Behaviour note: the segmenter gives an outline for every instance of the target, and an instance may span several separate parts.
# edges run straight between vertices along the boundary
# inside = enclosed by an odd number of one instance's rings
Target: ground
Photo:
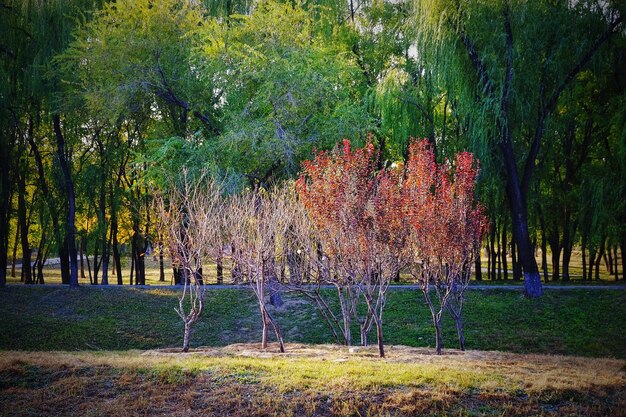
[[[261,351],[258,344],[237,344],[220,348],[197,348],[187,354],[166,350],[111,352],[4,352],[0,358],[0,414],[16,416],[43,415],[109,416],[146,415],[180,416],[195,415],[235,416],[270,415],[350,415],[355,416],[378,415],[496,415],[517,416],[536,415],[565,416],[574,415],[587,416],[626,415],[626,371],[622,360],[473,351],[463,352],[449,349],[444,356],[436,356],[431,349],[388,346],[388,358],[380,359],[373,348],[350,349],[339,346],[287,344],[287,355],[278,354],[275,345],[268,351]]]
[[[178,289],[84,286],[75,290],[59,286],[10,286],[0,290],[0,416],[113,415],[233,415],[238,416],[302,415],[457,415],[462,416],[495,415],[598,416],[626,414],[626,336],[621,318],[626,316],[626,290],[548,290],[540,300],[528,300],[515,290],[469,290],[466,311],[467,352],[457,351],[453,323],[444,320],[444,356],[434,355],[432,326],[417,290],[391,290],[384,318],[387,358],[378,358],[374,347],[351,349],[333,344],[333,339],[311,305],[295,295],[284,294],[285,307],[272,310],[287,339],[287,354],[279,354],[275,345],[266,350],[259,349],[260,322],[254,297],[249,289],[208,290],[205,314],[194,330],[191,353],[181,354],[182,324],[173,309],[178,304]]]

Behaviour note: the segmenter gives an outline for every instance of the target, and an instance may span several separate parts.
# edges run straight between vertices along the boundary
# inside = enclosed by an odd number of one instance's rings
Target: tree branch
[[[560,96],[567,87],[584,68],[598,51],[602,45],[612,37],[616,33],[615,29],[623,22],[623,16],[620,16],[610,24],[606,31],[596,40],[578,62],[570,71],[555,91],[539,113],[535,133],[530,151],[525,162],[525,166],[521,185],[523,194],[527,192],[529,187],[530,181],[535,165],[535,161],[537,157],[539,150],[547,117],[555,110]]]

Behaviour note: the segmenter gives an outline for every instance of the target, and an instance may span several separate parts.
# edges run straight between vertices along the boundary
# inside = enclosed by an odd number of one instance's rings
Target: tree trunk
[[[593,278],[594,264],[596,257],[596,250],[594,247],[590,247],[589,250],[589,254],[588,273],[587,280],[591,282]]]
[[[615,281],[618,281],[619,279],[618,266],[618,246],[616,245],[613,246],[614,252],[614,262],[613,266],[614,272]]]
[[[546,230],[545,221],[542,215],[540,213],[541,240],[542,262],[542,270],[545,282],[548,283],[548,273],[547,252],[547,235]]]
[[[434,317],[433,318],[433,323],[435,327],[435,331],[436,353],[437,355],[441,355],[443,346],[442,337],[441,321]]]
[[[25,284],[32,284],[31,257],[31,252],[28,237],[29,229],[25,196],[26,198],[25,172],[18,173],[18,218],[21,238],[22,258],[22,277]]]
[[[595,262],[595,278],[596,280],[600,280],[600,276],[599,269],[601,261],[604,255],[605,249],[605,240],[604,237],[601,241],[600,249],[598,253],[598,256]]]
[[[13,183],[11,174],[13,163],[13,156],[11,151],[13,147],[13,135],[9,132],[5,135],[4,130],[0,137],[0,287],[4,287],[6,284],[7,258],[9,241],[9,232],[11,204],[12,198],[12,187]]]
[[[217,284],[223,284],[223,255],[221,249],[216,260],[216,276]]]
[[[626,268],[624,265],[624,248],[626,245],[626,238],[625,240],[623,235],[619,242],[619,249],[620,253],[622,256],[622,280],[626,281]]]
[[[491,275],[490,280],[495,281],[497,277],[496,265],[497,263],[497,253],[495,248],[496,242],[496,222],[492,220],[490,227],[490,239],[491,243],[490,245],[491,253],[490,251],[491,261]]]
[[[567,240],[564,236],[563,252],[562,261],[562,281],[566,282],[570,281],[570,277],[569,266],[570,265],[573,246],[570,242],[569,236]]]
[[[487,237],[486,249],[485,247],[486,252],[487,262],[487,279],[491,280],[492,269],[491,252],[490,240]]]
[[[74,185],[71,177],[71,173],[66,153],[65,144],[65,140],[61,131],[60,116],[56,113],[53,117],[54,130],[57,142],[57,151],[60,165],[63,176],[64,191],[69,204],[66,225],[66,238],[70,261],[70,275],[69,283],[70,287],[78,287],[78,273],[77,254],[75,234],[75,223],[76,207]]]
[[[552,266],[552,281],[558,281],[560,274],[560,256],[561,250],[558,233],[557,235],[551,237],[549,240],[551,250]]]
[[[377,339],[379,352],[379,356],[382,358],[386,357],[385,356],[383,340],[383,335],[382,322],[374,313],[374,318],[376,326],[377,334]]]
[[[16,266],[16,262],[17,248],[19,244],[20,234],[20,230],[19,223],[18,221],[16,229],[16,233],[13,248],[12,259],[11,276],[14,277],[16,276],[15,272]]]
[[[507,179],[507,184],[506,189],[511,213],[513,234],[517,240],[519,251],[520,262],[522,265],[524,277],[524,291],[526,296],[530,298],[540,297],[543,293],[539,272],[530,239],[528,227],[526,204],[526,196],[522,193],[517,168],[517,164],[513,152],[512,143],[510,139],[510,133],[506,125],[505,139],[501,142],[501,147],[503,152]]]
[[[502,252],[501,254],[503,270],[503,274],[504,280],[508,280],[508,273],[507,250],[507,246],[508,242],[506,230],[507,228],[507,224],[505,220],[503,225],[502,223]]]
[[[582,262],[582,281],[586,281],[587,276],[586,253],[586,234],[583,234],[582,237],[581,248],[582,256],[581,254]]]
[[[474,262],[475,276],[476,281],[482,281],[482,273],[481,258],[481,254],[480,245],[476,250]]]
[[[191,326],[189,322],[185,322],[184,327],[184,333],[183,348],[183,352],[188,352],[189,349],[190,339]]]
[[[497,266],[498,270],[497,273],[497,277],[498,281],[502,281],[502,249],[501,245],[499,229],[501,228],[502,221],[498,222],[500,223],[499,227],[497,227],[495,238],[496,238],[497,246]]]
[[[134,281],[135,262],[136,258],[135,250],[135,246],[132,242],[131,245],[131,264],[130,268],[129,285],[133,285]]]
[[[162,242],[159,242],[159,280],[160,282],[164,282],[165,280],[164,263],[163,246]]]
[[[79,241],[79,254],[80,274],[81,278],[83,279],[85,278],[84,265],[84,237],[80,237],[82,238]]]
[[[465,342],[463,328],[462,318],[459,313],[459,317],[455,317],[455,321],[459,343],[459,347],[461,351],[465,351]]]

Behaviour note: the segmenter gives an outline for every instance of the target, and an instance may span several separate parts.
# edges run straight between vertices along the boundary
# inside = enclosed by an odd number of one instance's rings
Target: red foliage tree
[[[459,337],[460,347],[464,350],[464,340],[462,326],[462,311],[465,289],[469,282],[472,260],[485,232],[486,219],[482,208],[475,200],[474,187],[478,171],[478,161],[469,153],[465,152],[457,154],[453,163],[446,161],[440,165],[436,163],[434,153],[427,140],[411,142],[403,187],[403,198],[404,210],[410,230],[409,241],[411,261],[411,273],[421,287],[426,303],[430,309],[435,328],[437,353],[441,354],[442,345],[441,328],[442,316],[446,310],[455,320]],[[437,302],[430,296],[433,288],[437,296]]]
[[[388,286],[402,265],[402,251],[404,247],[404,228],[402,223],[401,171],[376,171],[378,155],[371,143],[360,149],[352,150],[348,140],[344,140],[342,148],[329,152],[319,152],[313,161],[304,161],[302,174],[296,183],[296,188],[317,232],[324,259],[328,260],[329,273],[320,275],[321,279],[337,288],[343,321],[342,333],[346,344],[351,345],[350,325],[352,317],[356,317],[356,307],[362,295],[367,307],[366,316],[359,319],[362,345],[367,345],[367,336],[373,325],[377,330],[377,339],[380,356],[384,356],[382,318]]]

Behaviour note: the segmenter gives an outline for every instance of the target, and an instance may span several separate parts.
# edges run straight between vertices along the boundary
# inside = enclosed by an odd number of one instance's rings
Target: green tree
[[[506,178],[506,193],[511,215],[513,231],[524,272],[526,296],[535,297],[542,295],[542,288],[529,234],[528,203],[532,182],[547,123],[557,109],[562,95],[576,80],[581,71],[598,55],[608,40],[619,32],[623,21],[622,12],[615,7],[597,8],[595,1],[568,3],[521,2],[505,0],[480,3],[470,3],[447,0],[424,0],[417,3],[416,16],[418,48],[421,59],[436,66],[440,82],[447,84],[459,79],[467,87],[454,92],[460,96],[460,104],[472,127],[471,134],[474,142],[482,151],[478,154],[490,156],[491,150],[496,150],[502,161]]]

